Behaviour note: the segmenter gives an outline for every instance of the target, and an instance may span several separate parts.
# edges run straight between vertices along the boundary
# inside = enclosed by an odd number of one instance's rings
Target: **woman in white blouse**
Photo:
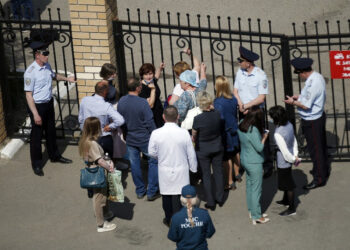
[[[293,163],[297,166],[300,162],[300,158],[298,158],[298,146],[297,141],[294,135],[294,130],[292,124],[288,120],[288,116],[286,110],[281,106],[276,106],[269,109],[269,114],[273,121],[276,127],[274,137],[278,148],[277,155],[278,189],[285,192],[282,200],[275,202],[280,205],[287,206],[289,207],[286,210],[280,213],[281,216],[288,216],[296,214],[296,209],[294,203],[294,192],[295,184],[292,175],[291,167]]]

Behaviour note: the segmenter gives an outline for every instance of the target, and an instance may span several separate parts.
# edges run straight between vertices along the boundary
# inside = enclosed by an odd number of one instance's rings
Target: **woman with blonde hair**
[[[223,204],[224,198],[224,188],[222,168],[223,149],[221,135],[222,125],[219,111],[214,110],[213,105],[213,99],[209,93],[204,90],[197,95],[197,102],[200,108],[203,112],[194,118],[192,133],[193,139],[195,143],[195,148],[199,165],[202,172],[203,185],[207,202],[204,206],[208,209],[215,210],[217,202],[221,208]],[[215,197],[212,192],[211,171],[211,166],[212,166],[215,185]]]
[[[106,162],[103,158],[104,153],[102,148],[97,142],[98,138],[101,133],[101,125],[99,119],[96,117],[90,117],[85,120],[82,135],[79,142],[79,152],[86,164],[90,167],[94,167],[99,166],[105,168],[107,171],[112,172],[114,171],[114,165],[112,161]],[[107,192],[106,188],[93,188],[93,206],[96,218],[97,226],[97,232],[104,232],[114,230],[117,226],[104,220],[104,212],[106,205],[107,199],[106,192]],[[108,211],[105,215],[105,217],[113,217],[112,212]]]
[[[214,101],[214,108],[219,111],[221,115],[221,119],[225,126],[223,135],[224,153],[223,163],[226,170],[227,176],[227,184],[226,189],[235,190],[236,186],[232,176],[232,168],[233,166],[236,181],[240,182],[242,181],[241,176],[239,171],[240,169],[239,140],[237,132],[238,127],[237,114],[237,107],[238,103],[236,98],[232,94],[232,93],[228,79],[224,76],[217,76],[215,82],[216,98]]]
[[[168,234],[168,238],[176,243],[177,249],[208,249],[208,245],[206,239],[211,237],[215,233],[215,229],[211,219],[207,210],[198,208],[199,201],[196,193],[195,186],[187,185],[182,188],[181,197],[180,199],[183,207],[180,211],[173,215]]]

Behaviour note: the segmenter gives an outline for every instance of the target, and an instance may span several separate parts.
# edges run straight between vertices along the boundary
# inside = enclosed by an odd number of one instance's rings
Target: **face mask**
[[[146,85],[152,84],[150,83],[153,83],[153,79],[151,81],[147,81],[145,80],[143,81],[147,84]]]
[[[112,76],[112,77],[109,78],[108,81],[112,81],[116,78]]]

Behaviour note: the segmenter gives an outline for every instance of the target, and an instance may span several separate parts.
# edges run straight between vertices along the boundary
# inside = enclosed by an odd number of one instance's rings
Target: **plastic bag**
[[[122,179],[122,172],[118,170],[114,170],[114,173],[108,173],[109,194],[108,200],[115,202],[119,202],[123,203],[124,201],[124,191],[121,179]]]

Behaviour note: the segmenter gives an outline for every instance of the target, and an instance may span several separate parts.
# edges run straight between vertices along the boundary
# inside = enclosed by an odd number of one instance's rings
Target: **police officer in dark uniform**
[[[313,60],[309,58],[296,58],[291,61],[291,63],[295,69],[294,73],[298,74],[300,78],[306,80],[304,88],[302,90],[300,95],[286,96],[286,100],[284,102],[291,105],[295,105],[301,118],[301,127],[307,143],[307,148],[313,163],[313,168],[311,172],[313,176],[313,180],[309,184],[304,186],[304,189],[313,189],[325,185],[330,173],[330,166],[328,160],[328,155],[326,137],[326,131],[325,127],[326,117],[324,110],[324,106],[326,98],[326,94],[325,81],[322,75],[312,69]]]
[[[56,142],[55,120],[54,109],[54,104],[52,96],[52,79],[54,78],[59,81],[64,81],[75,82],[74,77],[69,77],[67,78],[53,72],[48,61],[49,52],[47,48],[49,44],[38,41],[34,41],[30,45],[34,52],[35,56],[34,62],[29,66],[24,74],[24,89],[28,106],[28,110],[32,126],[30,138],[30,152],[32,167],[36,175],[43,176],[44,174],[42,170],[42,153],[41,142],[43,131],[46,139],[46,144],[49,157],[52,162],[58,162],[67,164],[72,162],[72,160],[62,157],[58,150]]]

